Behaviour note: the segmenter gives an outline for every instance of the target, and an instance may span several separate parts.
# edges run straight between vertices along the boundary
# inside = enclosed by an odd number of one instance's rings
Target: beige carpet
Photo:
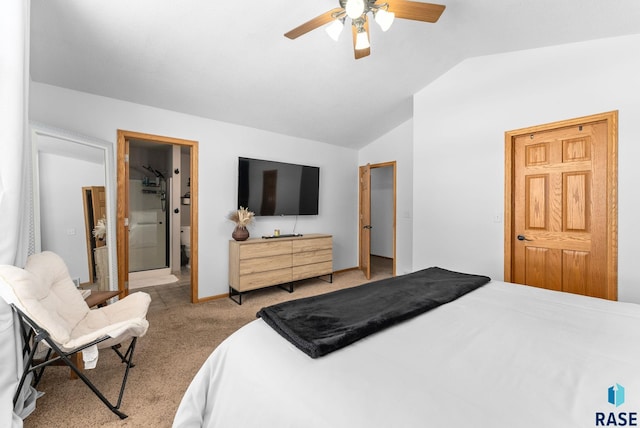
[[[200,304],[184,303],[164,309],[150,311],[148,315],[150,326],[148,333],[138,341],[134,359],[136,366],[131,369],[121,409],[129,418],[121,420],[106,408],[81,380],[69,380],[69,369],[65,367],[49,367],[37,389],[46,393],[38,400],[36,411],[24,421],[24,427],[81,427],[96,426],[119,427],[170,427],[183,394],[201,365],[218,344],[237,329],[255,319],[255,315],[262,307],[283,301],[317,294],[358,285],[366,281],[361,272],[353,270],[335,275],[332,284],[316,279],[297,283],[295,292],[291,294],[278,288],[258,290],[246,295],[241,307],[227,298]],[[111,349],[101,350],[97,369],[86,372],[111,401],[115,401],[123,371],[120,362]],[[372,280],[390,276],[390,270],[386,268],[381,271],[372,270]]]

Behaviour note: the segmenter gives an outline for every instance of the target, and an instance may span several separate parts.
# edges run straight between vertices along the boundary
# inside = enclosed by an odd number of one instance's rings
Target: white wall
[[[249,230],[252,236],[270,235],[276,227],[286,234],[294,229],[299,233],[328,233],[334,236],[334,269],[338,270],[357,266],[357,152],[354,150],[206,119],[32,82],[29,119],[115,143],[118,129],[199,141],[199,298],[228,293],[228,243],[234,225],[225,219],[229,211],[236,208],[237,158],[241,156],[320,166],[320,215],[293,217],[259,218]]]
[[[397,213],[396,238],[396,274],[402,274],[412,272],[412,242],[413,226],[412,222],[413,176],[413,120],[408,120],[391,131],[360,150],[358,156],[358,165],[364,165],[396,161]]]
[[[637,128],[640,118],[640,35],[468,59],[414,96],[414,228],[413,265],[415,269],[436,265],[451,269],[484,274],[503,280],[504,131],[619,109],[619,300],[640,302],[640,271],[636,268],[640,245],[640,200],[637,189],[640,178],[640,147]]]
[[[43,251],[49,250],[58,254],[64,259],[72,278],[80,278],[80,282],[89,282],[89,275],[82,187],[95,186],[104,186],[105,178],[103,165],[70,157],[56,155],[51,153],[39,152],[39,178],[41,233],[41,245]]]

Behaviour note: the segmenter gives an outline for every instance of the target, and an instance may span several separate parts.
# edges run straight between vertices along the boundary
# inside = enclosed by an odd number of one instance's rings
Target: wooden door
[[[371,225],[371,208],[370,203],[371,197],[370,180],[370,164],[359,167],[359,202],[360,206],[359,227],[359,267],[362,271],[367,279],[371,279],[370,253],[371,253],[371,239],[370,235]]]
[[[505,266],[505,280],[521,284],[609,299],[617,300],[616,193],[615,189],[617,177],[615,133],[611,131],[617,122],[616,115],[603,116],[599,115],[515,132],[508,136],[510,148],[507,154],[511,161],[511,206],[507,207],[512,216],[505,239],[506,247],[510,248],[509,267]]]
[[[117,246],[118,262],[118,288],[121,293],[121,297],[129,295],[129,191],[129,141],[122,132],[118,131],[118,174],[117,178],[118,196],[117,214],[118,224]]]

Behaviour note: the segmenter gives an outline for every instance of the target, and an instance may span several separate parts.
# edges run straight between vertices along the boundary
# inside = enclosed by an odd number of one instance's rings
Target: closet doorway
[[[390,270],[392,276],[396,276],[396,161],[359,166],[359,268],[367,279],[371,279],[372,271],[377,269]]]
[[[174,273],[179,273],[188,258],[188,275],[190,286],[190,299],[192,303],[198,303],[198,225],[197,221],[198,203],[198,142],[128,131],[118,130],[117,177],[117,229],[118,285],[120,291],[127,295],[132,287],[132,279],[151,282],[165,274],[170,280]],[[189,249],[187,258],[184,249],[187,245]]]

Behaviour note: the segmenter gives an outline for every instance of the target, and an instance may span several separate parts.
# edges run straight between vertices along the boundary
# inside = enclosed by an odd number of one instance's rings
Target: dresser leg
[[[282,284],[276,285],[280,288],[291,293],[294,291],[294,284],[295,283],[292,282],[288,283],[288,287],[284,287],[286,286]]]
[[[229,287],[229,298],[239,305],[242,305],[242,292],[237,291],[235,290],[231,287]],[[238,296],[238,299],[234,298],[234,296]]]
[[[329,283],[332,283],[333,281],[333,273],[332,273],[321,276],[317,277],[317,278]],[[327,276],[330,278],[326,279],[326,277]]]

